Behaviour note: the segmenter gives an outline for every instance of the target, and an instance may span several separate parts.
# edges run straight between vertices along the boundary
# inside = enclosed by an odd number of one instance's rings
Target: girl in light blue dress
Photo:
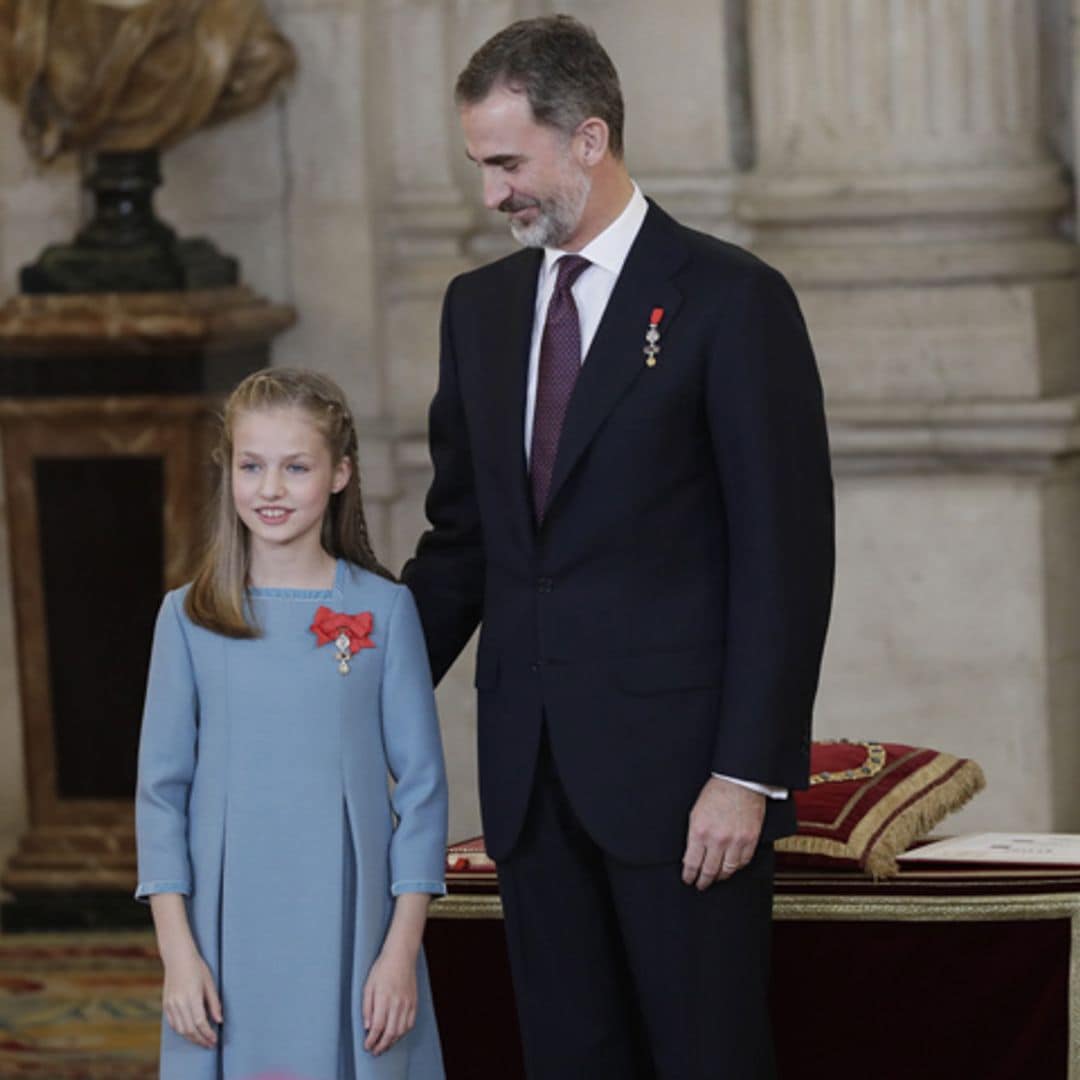
[[[136,811],[140,897],[150,901],[164,969],[161,1073],[162,1080],[249,1080],[267,1072],[303,1080],[439,1080],[444,1074],[421,942],[430,896],[443,893],[448,792],[426,651],[413,599],[376,561],[367,536],[357,466],[357,435],[346,401],[333,382],[312,373],[270,368],[246,378],[228,399],[218,453],[221,481],[210,547],[192,584],[166,594],[157,620],[140,745]]]

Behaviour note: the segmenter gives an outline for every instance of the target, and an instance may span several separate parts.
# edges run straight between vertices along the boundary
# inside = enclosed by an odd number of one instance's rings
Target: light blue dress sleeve
[[[142,900],[155,893],[191,894],[192,880],[188,840],[188,800],[196,759],[198,707],[196,687],[188,644],[181,622],[178,595],[174,591],[164,597],[156,622],[140,738],[136,798],[136,834],[138,857],[138,882],[135,897]]]
[[[391,893],[396,896],[408,892],[442,894],[446,891],[444,882],[447,834],[447,782],[428,656],[415,603],[408,589],[401,587],[390,614],[381,700],[382,734],[390,772],[395,781],[391,802],[398,821],[390,846]]]

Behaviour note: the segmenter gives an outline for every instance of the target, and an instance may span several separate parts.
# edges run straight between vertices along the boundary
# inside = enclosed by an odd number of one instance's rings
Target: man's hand
[[[724,880],[749,863],[755,852],[766,808],[766,796],[728,780],[712,777],[704,786],[690,815],[687,844],[683,860],[683,882],[704,891],[718,879]]]

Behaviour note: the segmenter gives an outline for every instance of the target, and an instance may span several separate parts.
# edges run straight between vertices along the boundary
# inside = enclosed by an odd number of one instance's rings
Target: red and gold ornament
[[[347,675],[350,670],[349,662],[352,656],[362,649],[375,647],[370,637],[373,626],[373,614],[367,611],[354,614],[336,612],[325,606],[320,606],[309,629],[316,635],[318,647],[332,642],[336,648],[334,656],[340,675]]]
[[[645,362],[648,367],[655,367],[657,363],[657,356],[660,350],[659,342],[660,338],[659,326],[664,314],[664,309],[656,306],[652,311],[649,318],[649,325],[645,335],[646,344],[643,350],[646,358]]]

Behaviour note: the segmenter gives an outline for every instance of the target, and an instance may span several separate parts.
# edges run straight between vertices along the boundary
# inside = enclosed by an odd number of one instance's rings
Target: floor
[[[0,934],[0,1077],[41,1080],[151,1080],[155,1077],[160,1026],[161,969],[151,933],[107,933],[86,934]]]

